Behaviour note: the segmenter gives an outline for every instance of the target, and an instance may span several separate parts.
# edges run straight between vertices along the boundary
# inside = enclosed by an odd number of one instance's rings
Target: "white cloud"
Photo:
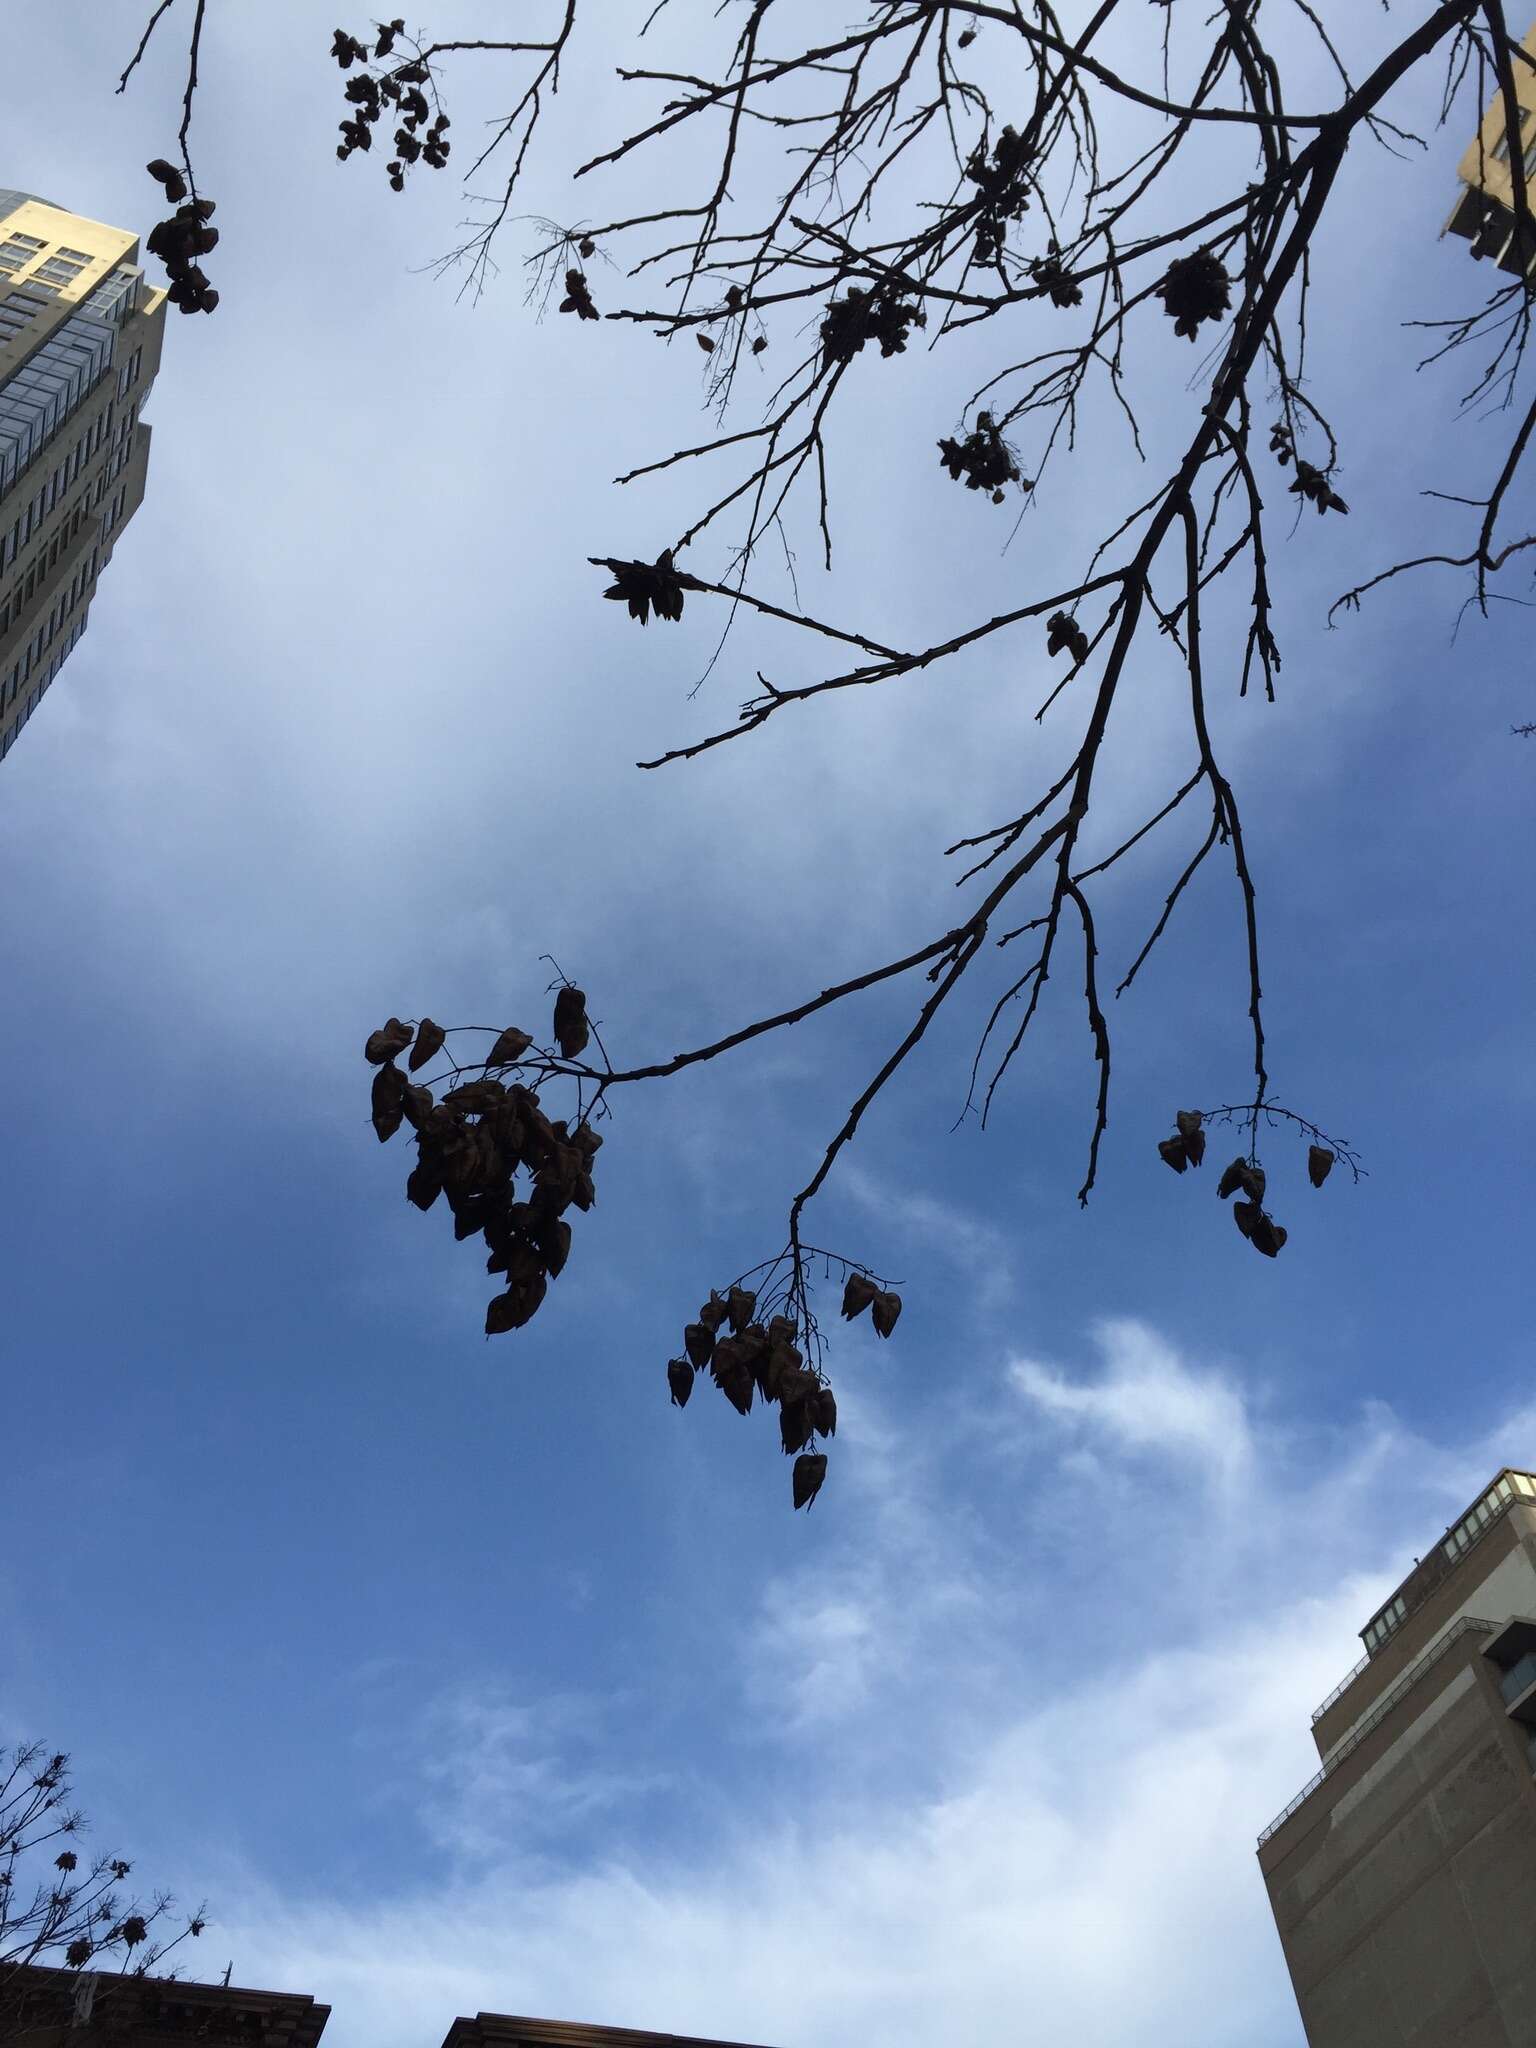
[[[1249,1476],[1253,1465],[1253,1446],[1244,1398],[1234,1382],[1217,1372],[1189,1367],[1170,1346],[1142,1324],[1125,1318],[1100,1323],[1095,1334],[1104,1364],[1103,1376],[1092,1383],[1071,1379],[1054,1368],[1030,1359],[1016,1360],[1008,1369],[1013,1386],[1035,1407],[1092,1442],[1096,1436],[1116,1449],[1168,1454],[1197,1461],[1212,1478],[1230,1486]]]
[[[1396,1560],[1435,1529],[1441,1502],[1474,1490],[1530,1417],[1517,1417],[1495,1439],[1442,1451],[1414,1441],[1385,1408],[1303,1444],[1225,1372],[1134,1322],[1098,1329],[1102,1371],[1089,1381],[1037,1359],[999,1368],[998,1382],[1092,1447],[1101,1484],[1083,1487],[1075,1442],[1048,1456],[1024,1441],[999,1449],[1014,1508],[980,1515],[946,1504],[947,1457],[861,1389],[839,1434],[841,1520],[819,1536],[815,1562],[776,1576],[740,1636],[740,1698],[691,1716],[689,1825],[650,1843],[621,1842],[615,1829],[580,1858],[531,1863],[514,1839],[448,1887],[385,1891],[374,1900],[279,1900],[248,1890],[232,1915],[241,1976],[312,1990],[335,2004],[332,2048],[431,2048],[455,2013],[494,2008],[809,2048],[876,2040],[895,2048],[1025,2037],[1089,2048],[1297,2048],[1301,2034],[1254,1855],[1255,1835],[1313,1770],[1309,1712],[1355,1658],[1355,1631],[1389,1587]],[[616,1724],[595,1713],[573,1759],[553,1718],[459,1696],[444,1720],[480,1759],[474,1798],[533,1803],[558,1828],[581,1818],[580,1775]],[[571,1769],[577,1790],[545,1795]]]

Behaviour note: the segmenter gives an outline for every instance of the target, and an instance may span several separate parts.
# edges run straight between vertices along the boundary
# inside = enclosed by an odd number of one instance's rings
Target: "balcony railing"
[[[1473,1616],[1463,1616],[1435,1641],[1403,1674],[1399,1680],[1355,1727],[1314,1776],[1258,1837],[1258,1844],[1261,1848],[1384,1719],[1409,1692],[1429,1667],[1454,1643],[1470,1632],[1494,1634],[1503,1624]]]
[[[1312,1712],[1311,1721],[1315,1725],[1373,1660],[1368,1654],[1360,1660],[1335,1687],[1319,1706]]]

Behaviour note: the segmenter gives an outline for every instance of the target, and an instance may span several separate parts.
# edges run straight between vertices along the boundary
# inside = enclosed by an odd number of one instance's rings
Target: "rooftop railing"
[[[1459,1523],[1449,1528],[1438,1547],[1453,1565],[1465,1556],[1510,1507],[1523,1498],[1528,1502],[1536,1498],[1536,1475],[1514,1470],[1505,1472]],[[1378,1643],[1348,1672],[1310,1716],[1314,1726],[1370,1664],[1389,1636],[1384,1633]],[[1393,1633],[1444,1580],[1437,1580],[1393,1621]]]
[[[1454,1643],[1470,1632],[1494,1634],[1503,1624],[1473,1616],[1463,1616],[1433,1642],[1377,1704],[1355,1727],[1314,1776],[1258,1837],[1258,1844],[1261,1848],[1387,1716],[1414,1686],[1429,1667]]]

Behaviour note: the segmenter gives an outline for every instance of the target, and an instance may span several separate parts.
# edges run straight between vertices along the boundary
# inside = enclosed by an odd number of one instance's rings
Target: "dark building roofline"
[[[754,2044],[725,2042],[701,2037],[482,2012],[471,2019],[463,2016],[453,2021],[442,2048],[754,2048]]]

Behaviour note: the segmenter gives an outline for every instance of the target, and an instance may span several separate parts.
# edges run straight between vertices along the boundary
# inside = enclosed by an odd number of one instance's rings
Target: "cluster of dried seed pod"
[[[1004,502],[1006,483],[1023,481],[1014,452],[1004,440],[990,413],[985,411],[978,414],[975,428],[962,440],[943,437],[938,443],[942,465],[953,480],[963,481],[968,489],[987,491],[997,505]]]
[[[975,250],[978,263],[995,263],[1001,258],[1009,223],[1018,220],[1028,207],[1030,191],[1026,150],[1023,138],[1010,126],[1002,128],[989,155],[979,142],[967,163],[965,173],[968,180],[979,188],[979,209],[977,218]]]
[[[1175,1115],[1176,1130],[1173,1136],[1160,1142],[1158,1150],[1165,1163],[1181,1174],[1191,1165],[1198,1167],[1203,1161],[1206,1148],[1206,1137],[1200,1112],[1180,1110]]]
[[[1051,657],[1064,650],[1070,652],[1074,665],[1081,665],[1089,656],[1089,642],[1086,632],[1068,612],[1060,610],[1052,614],[1047,623],[1047,652]]]
[[[817,1367],[808,1363],[801,1328],[793,1316],[781,1313],[758,1320],[759,1293],[738,1283],[711,1292],[695,1320],[684,1328],[682,1353],[669,1361],[665,1373],[672,1403],[687,1406],[697,1375],[706,1372],[739,1415],[749,1414],[755,1397],[765,1405],[778,1405],[782,1450],[796,1459],[792,1472],[793,1508],[810,1505],[824,1482],[828,1457],[815,1444],[836,1434],[837,1404],[831,1387]],[[842,1304],[842,1315],[851,1320],[869,1307],[877,1334],[889,1338],[901,1313],[900,1296],[880,1288],[870,1276],[856,1268],[848,1273]]]
[[[220,240],[219,230],[210,224],[216,208],[213,199],[188,197],[187,179],[177,167],[165,159],[155,159],[146,166],[147,173],[159,184],[175,212],[155,224],[145,241],[146,252],[163,260],[170,280],[167,299],[184,314],[195,312],[211,313],[219,304],[219,293],[211,284],[197,259],[212,252]]]
[[[1195,341],[1202,322],[1222,318],[1230,309],[1231,280],[1218,259],[1210,249],[1199,249],[1188,256],[1174,259],[1155,291],[1175,325],[1175,333]]]
[[[1033,281],[1045,290],[1055,306],[1064,309],[1082,305],[1084,295],[1080,284],[1064,263],[1057,242],[1052,238],[1045,256],[1033,259],[1030,264],[1030,271]]]
[[[1282,468],[1295,462],[1296,476],[1289,488],[1291,492],[1314,504],[1320,515],[1332,510],[1347,515],[1349,507],[1333,488],[1329,472],[1322,470],[1297,454],[1291,430],[1282,422],[1276,422],[1271,429],[1269,448]]]
[[[658,618],[676,622],[682,617],[685,591],[702,587],[696,579],[674,568],[671,549],[666,549],[654,563],[607,558],[589,558],[594,565],[606,569],[615,580],[604,593],[605,598],[626,603],[630,615],[644,625],[653,609]]]
[[[450,119],[440,109],[434,118],[422,88],[430,82],[428,66],[419,57],[378,75],[361,69],[344,87],[344,98],[355,111],[339,124],[342,140],[335,153],[344,162],[355,151],[371,152],[374,126],[391,110],[400,118],[393,139],[396,154],[385,167],[391,189],[403,192],[406,173],[418,160],[435,169],[445,168],[451,148],[446,135]],[[391,56],[397,38],[405,33],[404,18],[380,25],[372,52],[362,40],[339,28],[334,33],[330,53],[343,71]]]
[[[1255,1156],[1238,1156],[1225,1168],[1217,1184],[1218,1197],[1224,1200],[1239,1193],[1244,1197],[1233,1205],[1234,1219],[1242,1236],[1262,1254],[1273,1259],[1287,1242],[1288,1231],[1273,1220],[1264,1207],[1268,1178]],[[1182,1110],[1175,1114],[1175,1133],[1159,1142],[1158,1151],[1163,1162],[1180,1174],[1203,1163],[1207,1142],[1203,1117],[1200,1111]],[[1339,1156],[1328,1146],[1313,1141],[1308,1149],[1308,1177],[1314,1189],[1322,1187]]]
[[[564,279],[565,295],[557,307],[560,314],[573,313],[583,320],[597,320],[601,317],[591,297],[588,281],[580,268],[574,266],[566,270]],[[587,238],[580,244],[583,255],[591,254],[595,245]]]
[[[376,1070],[372,1086],[372,1122],[382,1143],[407,1122],[416,1135],[417,1161],[406,1182],[406,1198],[425,1213],[442,1196],[453,1216],[456,1240],[482,1235],[489,1252],[487,1271],[505,1283],[488,1304],[485,1327],[488,1336],[521,1327],[531,1319],[566,1262],[573,1237],[566,1211],[589,1211],[596,1201],[592,1166],[603,1139],[587,1122],[548,1118],[534,1089],[503,1075],[520,1068],[535,1041],[515,1026],[501,1032],[475,1078],[454,1084],[436,1101],[430,1088],[410,1078],[442,1051],[446,1033],[428,1017],[413,1025],[393,1017],[367,1038],[363,1055]],[[556,995],[553,1032],[563,1058],[576,1059],[589,1041],[584,993],[567,984]],[[519,1171],[527,1175],[527,1192],[517,1189]],[[406,1069],[396,1064],[407,1053]]]
[[[823,350],[828,363],[847,364],[871,340],[878,342],[883,358],[905,350],[910,327],[925,327],[927,318],[920,307],[901,298],[899,293],[878,286],[869,292],[852,286],[842,298],[832,300],[819,329]]]

